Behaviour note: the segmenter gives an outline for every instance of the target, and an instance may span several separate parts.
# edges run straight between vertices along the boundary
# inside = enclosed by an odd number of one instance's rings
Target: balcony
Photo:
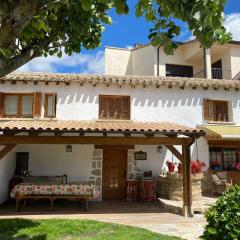
[[[212,79],[229,79],[240,80],[240,72],[237,76],[236,74],[236,77],[232,78],[232,75],[231,70],[227,70],[220,68],[211,68],[211,71]],[[206,71],[202,70],[201,71],[193,75],[194,78],[205,78],[205,72]]]

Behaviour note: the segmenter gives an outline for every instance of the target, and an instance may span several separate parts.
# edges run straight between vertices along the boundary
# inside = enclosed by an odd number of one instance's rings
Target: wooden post
[[[183,145],[182,147],[183,159],[182,163],[183,179],[183,216],[188,217],[193,217],[192,202],[192,191],[191,172],[191,165],[190,146],[192,145]]]

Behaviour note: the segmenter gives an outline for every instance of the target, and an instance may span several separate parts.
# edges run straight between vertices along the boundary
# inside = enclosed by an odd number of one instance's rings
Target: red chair
[[[155,202],[156,200],[156,182],[154,181],[146,181],[142,180],[144,181],[139,181],[139,200],[143,202]]]
[[[127,182],[126,195],[126,200],[129,201],[137,201],[138,199],[138,182],[136,181],[129,181]]]

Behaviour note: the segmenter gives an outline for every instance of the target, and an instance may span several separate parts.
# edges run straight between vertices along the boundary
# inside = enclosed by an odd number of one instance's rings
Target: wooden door
[[[127,153],[127,149],[125,148],[126,149],[119,147],[111,147],[109,148],[104,148],[103,151],[103,190],[102,188],[103,199],[108,200],[106,199],[117,200],[124,199],[126,194],[126,171]]]

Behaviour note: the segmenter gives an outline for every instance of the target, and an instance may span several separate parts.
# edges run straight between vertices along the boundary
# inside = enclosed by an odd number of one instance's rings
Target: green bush
[[[240,185],[236,185],[218,199],[215,205],[210,208],[206,214],[207,224],[205,228],[203,236],[201,238],[205,240],[240,240]]]

